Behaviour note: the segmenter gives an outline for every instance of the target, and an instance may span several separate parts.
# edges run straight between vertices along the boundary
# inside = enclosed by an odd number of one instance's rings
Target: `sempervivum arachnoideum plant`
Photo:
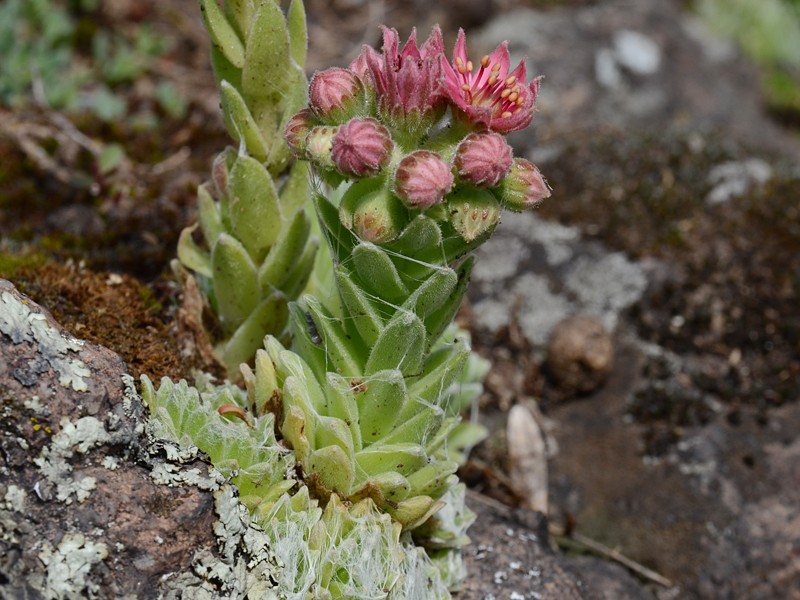
[[[201,7],[212,41],[212,61],[220,93],[224,122],[237,147],[224,150],[214,162],[211,181],[198,187],[199,226],[203,244],[196,243],[192,236],[198,225],[184,229],[178,244],[178,260],[193,274],[184,277],[196,281],[215,324],[211,327],[215,356],[225,367],[230,378],[236,379],[242,362],[251,362],[266,333],[281,335],[288,320],[288,301],[295,299],[305,287],[313,268],[318,241],[310,236],[311,223],[304,209],[308,198],[308,168],[306,162],[294,162],[282,134],[289,119],[307,100],[307,82],[303,69],[307,47],[305,14],[301,0],[292,0],[285,16],[277,2],[243,2],[225,0],[221,8],[215,0],[201,0]]]
[[[326,304],[308,295],[291,308],[292,352],[270,337],[265,347],[276,368],[273,384],[282,401],[281,433],[294,450],[306,481],[322,496],[335,494],[351,501],[369,497],[409,530],[420,526],[442,507],[441,497],[456,484],[454,455],[448,445],[463,406],[452,390],[471,355],[467,339],[445,335],[465,293],[473,261],[468,253],[488,238],[496,225],[503,207],[518,211],[535,205],[550,192],[537,167],[514,156],[503,134],[526,127],[532,120],[539,80],[527,83],[524,62],[510,73],[506,43],[474,65],[466,58],[464,33],[460,32],[452,64],[446,59],[438,27],[420,48],[414,34],[401,50],[396,31],[385,28],[382,55],[367,46],[348,69],[334,68],[317,74],[310,84],[310,104],[291,119],[286,129],[287,142],[297,157],[311,161],[316,171],[337,192],[316,197],[317,213],[332,256],[339,302]],[[443,534],[441,524],[430,527],[426,537],[457,547],[464,536]],[[480,434],[462,436],[465,447]]]

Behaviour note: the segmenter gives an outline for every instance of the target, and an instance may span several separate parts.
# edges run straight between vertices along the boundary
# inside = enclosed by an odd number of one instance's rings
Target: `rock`
[[[211,577],[219,587],[221,572],[233,571],[234,561],[220,556],[217,549],[236,544],[240,538],[215,525],[217,513],[224,514],[225,491],[231,487],[198,456],[187,456],[184,462],[163,457],[168,449],[148,438],[143,408],[120,357],[107,349],[74,338],[64,332],[50,315],[4,280],[0,281],[0,457],[0,598],[181,598],[211,598]],[[249,525],[234,512],[226,524],[241,522],[244,531]],[[238,549],[237,558],[248,558]]]
[[[549,372],[562,388],[571,392],[588,393],[598,388],[607,378],[613,366],[613,345],[610,335],[599,320],[583,315],[576,315],[561,322],[552,332],[547,349],[547,367]]]
[[[542,513],[524,509],[510,509],[471,492],[467,498],[469,506],[478,516],[469,533],[472,543],[464,551],[469,576],[458,596],[458,600],[516,599],[559,600],[644,600],[652,598],[631,575],[617,565],[599,559],[566,557],[550,550],[548,522]]]

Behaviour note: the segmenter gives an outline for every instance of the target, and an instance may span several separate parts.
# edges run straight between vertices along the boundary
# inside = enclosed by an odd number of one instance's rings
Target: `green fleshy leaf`
[[[285,18],[277,1],[260,2],[255,15],[251,16],[249,32],[247,36],[248,43],[244,55],[242,65],[243,70],[242,81],[243,92],[247,99],[270,98],[276,107],[288,90],[291,83],[287,75],[290,64],[289,35]],[[258,113],[253,115],[260,121]]]
[[[286,325],[288,318],[288,309],[286,297],[280,292],[274,292],[260,303],[247,317],[224,345],[221,354],[229,373],[237,373],[240,364],[250,360],[262,344],[266,334],[280,334]]]
[[[424,466],[420,469],[408,476],[408,480],[411,485],[411,489],[414,495],[426,495],[434,498],[438,498],[458,481],[457,477],[455,476],[458,466],[457,462],[447,461],[440,462],[436,461]]]
[[[248,317],[257,305],[261,296],[256,267],[243,245],[233,237],[224,233],[216,240],[211,255],[211,263],[213,271],[214,287],[221,323],[226,330],[231,332]]]
[[[284,349],[273,336],[267,336],[265,343],[267,351],[275,364],[278,383],[284,387],[284,406],[286,407],[288,386],[298,386],[304,402],[309,402],[309,409],[315,414],[324,414],[327,401],[325,394],[319,382],[307,362],[295,353]]]
[[[408,296],[409,291],[403,282],[394,264],[387,254],[377,246],[368,242],[362,242],[351,252],[355,271],[358,275],[365,289],[382,298],[393,300]]]
[[[464,464],[471,450],[478,444],[485,440],[488,436],[488,431],[486,427],[477,423],[463,421],[456,426],[450,433],[446,444],[442,451],[447,458],[460,464]]]
[[[256,264],[260,264],[280,234],[282,222],[277,193],[272,179],[261,163],[254,158],[244,155],[238,157],[230,172],[229,189],[230,203],[229,207],[232,231],[247,250]]]
[[[287,18],[290,40],[290,49],[291,55],[294,60],[299,66],[304,67],[306,63],[306,59],[308,43],[306,12],[302,0],[291,0],[287,13]]]
[[[390,471],[369,477],[369,484],[379,489],[385,500],[393,503],[397,503],[407,499],[411,490],[411,486],[406,477],[394,471]]]
[[[433,438],[427,440],[426,449],[427,452],[432,455],[441,449],[445,447],[453,431],[454,431],[461,421],[461,417],[451,417],[444,420]]]
[[[429,335],[428,339],[431,344],[435,343],[446,329],[452,323],[466,293],[470,278],[471,273],[475,260],[473,256],[469,256],[457,269],[458,282],[449,300],[438,309],[426,317],[425,322],[425,326]]]
[[[402,475],[414,472],[427,463],[428,459],[425,449],[416,444],[394,444],[390,445],[375,445],[366,447],[360,452],[356,454],[356,464],[369,475],[376,475],[389,472],[396,472]]]
[[[368,379],[362,382],[361,391],[355,395],[360,421],[360,428],[362,439],[368,444],[383,437],[394,425],[400,412],[409,400],[408,393],[403,375],[399,370],[388,370],[376,373]]]
[[[224,0],[224,13],[232,27],[234,28],[242,39],[246,39],[247,33],[251,22],[255,7],[253,0]]]
[[[339,320],[329,313],[315,297],[306,295],[303,299],[314,322],[317,331],[321,338],[328,359],[332,367],[337,373],[355,376],[361,372],[362,359],[363,353],[355,340],[349,338]]]
[[[430,434],[438,429],[444,417],[443,411],[436,405],[427,405],[419,402],[411,396],[410,400],[406,403],[402,421],[397,415],[395,419],[396,426],[375,442],[382,444],[411,443],[421,444],[428,438]]]
[[[425,328],[420,319],[410,311],[400,310],[395,315],[388,323],[375,343],[365,367],[365,374],[371,375],[383,370],[398,369],[408,375],[415,375],[421,370],[426,338]]]
[[[280,228],[278,237],[266,257],[259,270],[258,277],[262,290],[268,290],[272,288],[281,288],[283,284],[291,275],[297,260],[302,254],[310,233],[310,223],[304,211],[298,211],[293,216],[288,224],[284,223]]]
[[[384,320],[374,306],[371,300],[367,297],[362,288],[355,284],[350,273],[343,266],[337,266],[335,270],[335,276],[341,298],[357,331],[367,346],[372,346],[377,340],[384,327]]]
[[[354,447],[351,433],[347,424],[341,419],[331,416],[320,416],[317,422],[315,441],[315,447],[322,448],[329,446],[338,446],[345,452],[350,462],[354,461]]]
[[[447,408],[440,404],[447,399],[446,393],[448,389],[460,376],[470,353],[469,346],[457,340],[453,345],[440,349],[427,355],[421,374],[409,382],[409,393],[414,397],[419,397],[425,402],[439,406],[444,410]]]
[[[352,489],[355,478],[352,461],[348,458],[344,450],[338,446],[333,445],[322,448],[311,453],[308,462],[308,468],[310,472],[318,474],[322,482],[328,489],[348,495]]]
[[[231,64],[238,68],[242,68],[245,63],[245,49],[240,38],[225,16],[215,0],[199,0],[205,23],[215,47],[220,51]]]
[[[334,264],[346,263],[350,256],[351,249],[357,241],[355,236],[341,223],[338,209],[326,198],[320,194],[314,195],[314,202],[319,220],[321,226],[332,256]]]
[[[208,189],[208,183],[204,183],[198,187],[198,212],[199,222],[204,238],[211,247],[215,241],[224,230],[218,204],[214,199]]]
[[[350,430],[354,451],[360,451],[362,447],[362,439],[359,424],[359,410],[355,395],[359,389],[358,383],[353,380],[334,373],[328,373],[326,378],[328,393],[328,414],[337,417],[346,423]]]
[[[197,224],[184,229],[180,235],[177,247],[177,254],[180,261],[184,266],[207,278],[212,278],[211,260],[207,252],[200,248],[194,241],[192,237],[193,231],[197,229]]]
[[[422,524],[445,504],[439,502],[428,496],[414,496],[399,503],[397,507],[389,511],[393,518],[402,524],[406,530],[412,529]]]
[[[285,439],[294,451],[297,460],[302,463],[306,461],[311,451],[311,447],[308,438],[313,436],[315,431],[314,419],[310,417],[310,413],[305,412],[299,403],[287,401],[286,392],[284,389],[284,420],[280,430]]]
[[[262,135],[244,100],[235,87],[226,81],[221,81],[220,86],[220,95],[224,121],[229,134],[237,143],[244,143],[248,153],[261,162],[266,161],[269,155],[270,145]]]
[[[238,68],[231,63],[217,47],[212,46],[211,51],[211,62],[216,82],[226,81],[235,88],[241,90],[241,85],[242,73],[240,68]]]
[[[447,267],[442,267],[438,269],[419,286],[403,305],[405,309],[410,310],[423,319],[447,302],[453,303],[454,299],[452,294],[458,283],[458,276],[455,271]],[[456,298],[456,309],[460,302],[460,298]]]
[[[312,238],[308,242],[302,254],[295,264],[287,279],[281,285],[288,298],[296,298],[305,289],[312,274],[316,258],[316,254],[319,248],[319,242],[316,238]]]
[[[310,187],[309,176],[309,163],[305,161],[296,161],[290,170],[288,176],[282,186],[280,192],[280,199],[281,209],[284,215],[292,215],[304,206],[309,196]]]
[[[415,256],[423,249],[439,248],[442,243],[442,236],[440,228],[436,221],[425,215],[420,214],[415,217],[404,229],[398,238],[388,246],[395,251],[410,256]]]
[[[317,380],[324,381],[327,369],[327,359],[321,337],[317,331],[314,321],[306,315],[306,311],[296,303],[290,303],[290,316],[292,335],[292,350],[303,357]]]

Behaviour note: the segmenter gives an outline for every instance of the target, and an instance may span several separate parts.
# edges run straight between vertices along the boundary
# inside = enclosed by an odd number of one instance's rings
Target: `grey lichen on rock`
[[[38,467],[43,477],[56,488],[56,499],[69,505],[75,497],[79,503],[85,501],[96,485],[96,479],[91,476],[76,478],[71,475],[73,469],[69,462],[75,451],[83,455],[93,448],[107,442],[109,438],[102,421],[90,415],[79,419],[74,423],[64,416],[60,423],[61,430],[53,436],[51,444],[43,448],[39,456],[33,461]]]
[[[88,391],[86,379],[91,374],[82,361],[74,355],[83,349],[83,342],[61,332],[50,324],[45,316],[34,311],[17,296],[4,290],[0,296],[0,331],[10,337],[13,343],[32,342],[38,343],[39,357],[45,364],[31,365],[31,370],[41,373],[42,368],[52,367],[58,374],[60,384],[65,387],[70,387],[76,391]],[[19,380],[25,376],[22,372],[14,374]]]
[[[47,597],[63,600],[77,600],[88,597],[97,598],[100,586],[89,578],[90,572],[95,565],[108,557],[108,549],[104,543],[94,541],[80,533],[66,533],[54,550],[46,541],[38,556],[46,568],[46,578],[43,582],[40,577],[32,577],[31,582]]]

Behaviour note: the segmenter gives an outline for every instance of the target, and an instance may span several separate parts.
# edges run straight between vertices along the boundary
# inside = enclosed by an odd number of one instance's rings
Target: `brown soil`
[[[145,373],[155,381],[165,376],[176,380],[190,377],[190,370],[194,365],[193,360],[182,356],[170,325],[171,306],[163,307],[152,290],[130,276],[90,271],[71,264],[48,263],[36,269],[21,269],[13,274],[12,279],[19,290],[47,308],[58,322],[75,337],[104,346],[118,353],[126,362],[130,373],[135,377]],[[174,297],[165,297],[165,302],[174,302]],[[6,278],[11,275],[0,272],[0,277]]]

